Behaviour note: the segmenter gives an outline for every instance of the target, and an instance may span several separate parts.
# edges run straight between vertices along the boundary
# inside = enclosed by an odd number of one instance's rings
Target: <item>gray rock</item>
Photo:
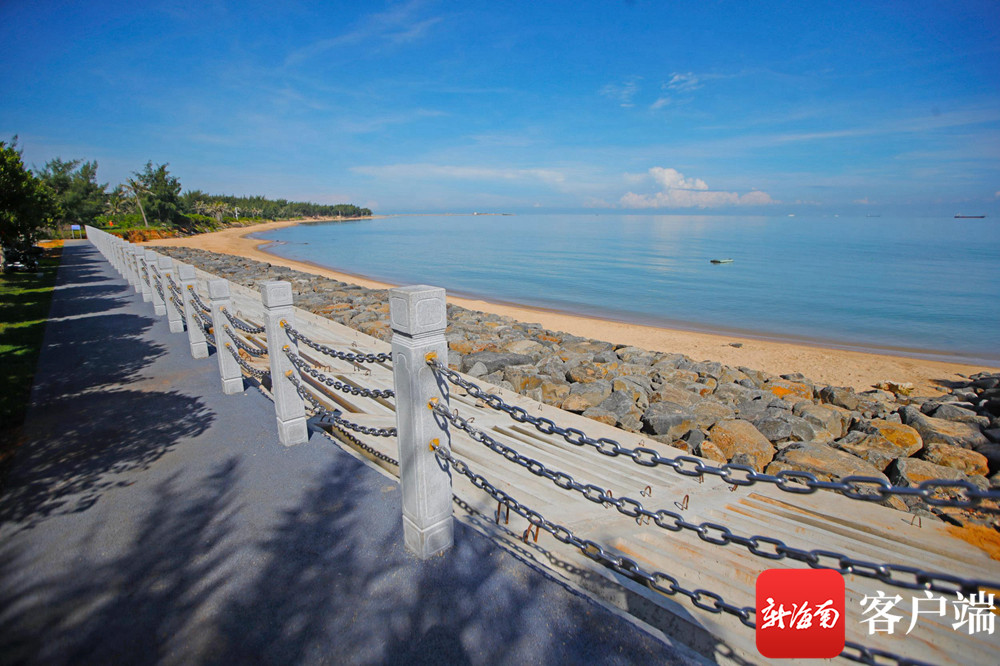
[[[466,355],[462,363],[466,369],[470,369],[475,363],[479,362],[486,366],[488,372],[491,373],[511,365],[520,365],[533,364],[533,360],[529,355],[504,352],[497,352],[485,351]]]
[[[467,372],[467,374],[473,377],[481,377],[489,374],[488,369],[484,363],[478,361],[472,365]]]
[[[642,421],[649,432],[658,435],[668,435],[674,439],[680,439],[688,432],[697,426],[694,416],[682,406],[675,403],[661,402],[652,404],[642,415]]]
[[[598,380],[593,382],[571,384],[569,393],[563,403],[562,409],[580,413],[591,407],[595,407],[605,400],[612,392],[612,387],[610,382],[606,380]]]
[[[965,408],[953,403],[945,403],[940,405],[929,414],[934,418],[942,419],[950,421],[973,424],[981,428],[988,428],[989,424],[989,418],[976,414],[971,408]]]
[[[905,406],[900,412],[904,423],[916,429],[921,436],[925,444],[937,442],[965,448],[973,448],[989,442],[976,425],[950,421],[927,416],[913,406]]]
[[[781,442],[792,438],[792,425],[788,421],[772,417],[767,417],[754,422],[755,427],[772,443]]]
[[[621,391],[613,390],[611,394],[597,406],[598,409],[605,410],[612,413],[619,419],[627,415],[631,414],[638,418],[642,412],[637,407],[631,396],[627,392]]]
[[[857,394],[851,388],[827,386],[820,390],[819,397],[823,402],[835,405],[851,411],[858,409],[859,401]]]

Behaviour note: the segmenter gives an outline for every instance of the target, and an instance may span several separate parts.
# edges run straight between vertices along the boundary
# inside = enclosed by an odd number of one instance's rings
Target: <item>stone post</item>
[[[110,240],[110,249],[112,257],[112,264],[119,274],[123,274],[121,260],[120,243],[116,237],[112,237]]]
[[[140,284],[143,303],[152,301],[152,290],[151,288],[153,275],[152,272],[152,266],[155,262],[155,253],[149,250],[139,247],[137,252],[137,256],[140,274]],[[144,274],[145,279],[141,278]]]
[[[296,352],[296,344],[288,337],[281,324],[283,320],[294,327],[292,291],[291,284],[285,281],[271,281],[261,284],[261,290],[269,355],[271,378],[271,390],[274,401],[280,442],[287,447],[307,442],[309,436],[303,401],[287,376],[288,371],[295,371],[283,350],[286,345]]]
[[[147,261],[150,271],[151,296],[154,307],[154,314],[161,316],[166,315],[166,307],[165,303],[166,289],[161,280],[157,277],[160,267],[165,260],[168,264],[171,259],[159,255],[152,251],[147,251]],[[160,289],[156,289],[159,283]],[[161,291],[164,293],[161,298]]]
[[[164,288],[164,294],[166,297],[166,308],[169,330],[173,333],[179,333],[184,331],[184,310],[182,302],[178,302],[169,287],[171,281],[181,289],[183,295],[184,289],[180,284],[174,261],[168,257],[161,258],[160,271],[163,276]],[[165,263],[162,259],[166,259]]]
[[[196,288],[197,282],[194,267],[186,264],[180,264],[178,270],[183,301],[184,315],[188,332],[190,349],[193,359],[208,358],[208,347],[201,319],[196,314],[194,308],[198,307],[192,301],[190,290]]]
[[[133,244],[129,246],[130,262],[130,268],[134,278],[133,285],[137,294],[142,294],[142,281],[140,257],[144,249]]]
[[[217,279],[209,282],[210,307],[212,311],[212,317],[214,333],[217,345],[216,352],[222,384],[223,394],[233,394],[240,393],[244,390],[242,370],[236,360],[226,347],[235,347],[225,331],[230,326],[222,308],[229,310],[232,306],[228,279]]]
[[[426,362],[427,355],[433,352],[442,363],[447,363],[445,289],[419,285],[392,289],[389,296],[391,326],[393,330],[392,346],[393,368],[396,402],[397,433],[405,547],[419,557],[426,559],[451,547],[453,543],[452,493],[450,471],[441,463],[430,449],[431,440],[438,439],[441,444],[448,444],[449,432],[441,428],[427,404],[434,397],[447,407],[448,394]]]

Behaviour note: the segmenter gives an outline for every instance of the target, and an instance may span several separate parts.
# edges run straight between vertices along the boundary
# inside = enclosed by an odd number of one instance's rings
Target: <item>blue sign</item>
[[[77,230],[81,230],[81,226],[79,225],[71,225],[71,230],[75,231]]]

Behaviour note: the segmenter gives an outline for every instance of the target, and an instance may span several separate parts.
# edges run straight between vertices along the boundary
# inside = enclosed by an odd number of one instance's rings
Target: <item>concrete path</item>
[[[88,242],[68,243],[65,248],[26,425],[26,440],[0,497],[0,664],[268,663],[283,664],[364,663],[697,663],[685,648],[668,646],[519,561],[464,524],[456,523],[456,548],[444,557],[421,563],[403,550],[398,486],[316,433],[307,444],[287,450],[278,444],[272,404],[253,388],[234,396],[221,395],[215,359],[191,360],[185,335],[172,334]]]

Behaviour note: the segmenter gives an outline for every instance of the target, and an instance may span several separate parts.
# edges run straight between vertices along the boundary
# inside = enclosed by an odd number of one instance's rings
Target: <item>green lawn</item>
[[[0,472],[18,445],[20,429],[24,419],[49,309],[62,247],[54,247],[46,250],[38,272],[0,274]]]

